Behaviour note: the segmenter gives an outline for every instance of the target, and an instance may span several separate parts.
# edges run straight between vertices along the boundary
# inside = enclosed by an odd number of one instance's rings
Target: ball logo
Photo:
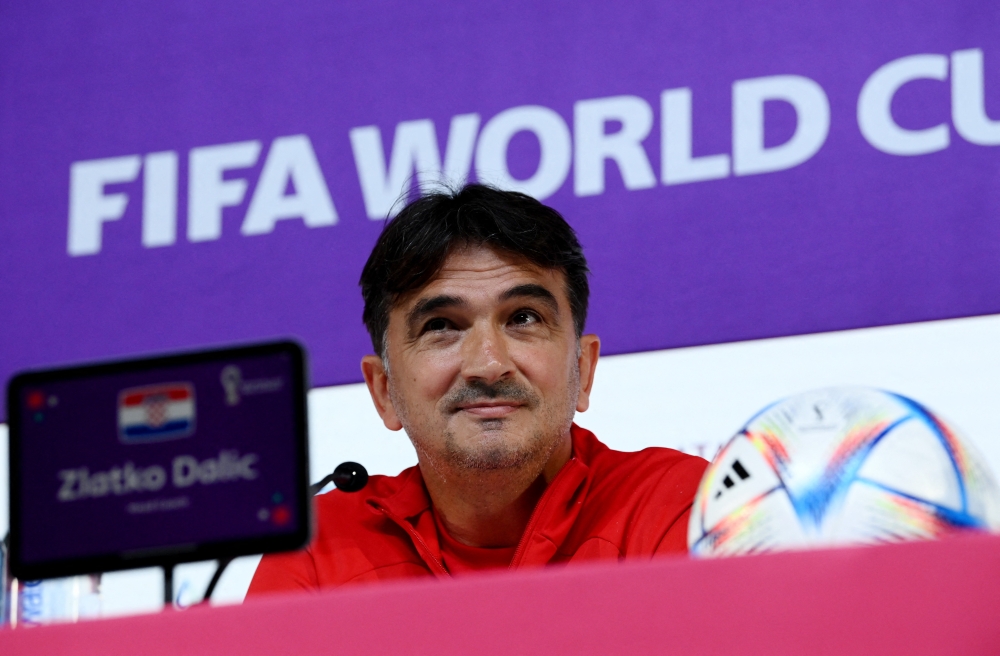
[[[718,489],[714,496],[715,500],[721,497],[724,491],[731,489],[736,485],[738,481],[743,481],[749,479],[751,475],[738,459],[733,461],[729,471],[727,471],[722,479],[722,489]]]
[[[131,388],[120,391],[118,399],[118,418],[119,438],[122,443],[141,443],[186,437],[194,433],[195,417],[194,389],[192,383],[178,382]]]

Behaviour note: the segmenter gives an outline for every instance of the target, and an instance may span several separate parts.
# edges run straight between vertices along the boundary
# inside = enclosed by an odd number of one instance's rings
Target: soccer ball
[[[845,544],[874,543],[937,537],[962,529],[997,529],[1000,525],[1000,489],[982,457],[948,425],[918,402],[893,393],[861,387],[836,387],[799,394],[763,409],[719,451],[699,484],[690,519],[688,541],[691,555],[704,557]]]

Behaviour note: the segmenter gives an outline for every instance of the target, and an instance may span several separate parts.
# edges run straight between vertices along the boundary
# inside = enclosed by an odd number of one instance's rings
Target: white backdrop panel
[[[1000,471],[1000,433],[994,409],[1000,388],[1000,315],[614,356],[600,360],[590,410],[576,418],[579,424],[594,431],[609,447],[632,451],[653,445],[677,448],[709,457],[758,410],[779,398],[817,387],[846,384],[868,385],[898,392],[920,401],[954,424],[979,447],[995,472]],[[313,389],[309,395],[311,478],[317,481],[346,459],[363,463],[371,474],[395,474],[417,461],[406,435],[384,429],[362,384]],[[105,575],[102,595],[104,614],[113,615],[154,610],[161,596],[155,569]],[[241,602],[258,559],[251,557],[235,562],[220,583],[215,596],[217,603]],[[197,600],[213,569],[199,563],[179,568],[175,581],[186,602]],[[0,533],[7,529],[7,448],[0,449]],[[6,447],[6,426],[1,426],[0,437]]]

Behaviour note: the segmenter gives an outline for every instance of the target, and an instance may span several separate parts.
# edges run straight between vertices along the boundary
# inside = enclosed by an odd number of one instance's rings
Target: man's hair
[[[589,292],[587,263],[574,231],[557,211],[522,193],[503,191],[484,184],[468,184],[460,189],[433,191],[406,205],[393,220],[388,221],[363,269],[359,283],[365,304],[363,318],[377,354],[384,357],[389,312],[397,301],[427,284],[440,270],[449,254],[456,248],[467,246],[481,246],[520,256],[539,267],[562,270],[566,277],[568,297],[577,336],[582,335],[587,313]]]

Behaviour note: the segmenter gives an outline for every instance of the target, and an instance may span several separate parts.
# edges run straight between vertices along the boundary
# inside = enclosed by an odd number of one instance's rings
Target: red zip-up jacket
[[[514,554],[510,569],[602,559],[648,559],[660,553],[686,553],[688,516],[696,489],[707,464],[703,459],[666,448],[648,448],[639,452],[615,452],[599,442],[591,432],[574,425],[572,429],[573,454],[542,494]],[[431,504],[418,467],[410,467],[394,477],[373,476],[362,492],[345,493],[338,490],[316,497],[317,532],[310,545],[301,551],[268,555],[263,558],[249,587],[248,596],[275,591],[329,589],[346,584],[425,576],[449,577],[443,562]]]

